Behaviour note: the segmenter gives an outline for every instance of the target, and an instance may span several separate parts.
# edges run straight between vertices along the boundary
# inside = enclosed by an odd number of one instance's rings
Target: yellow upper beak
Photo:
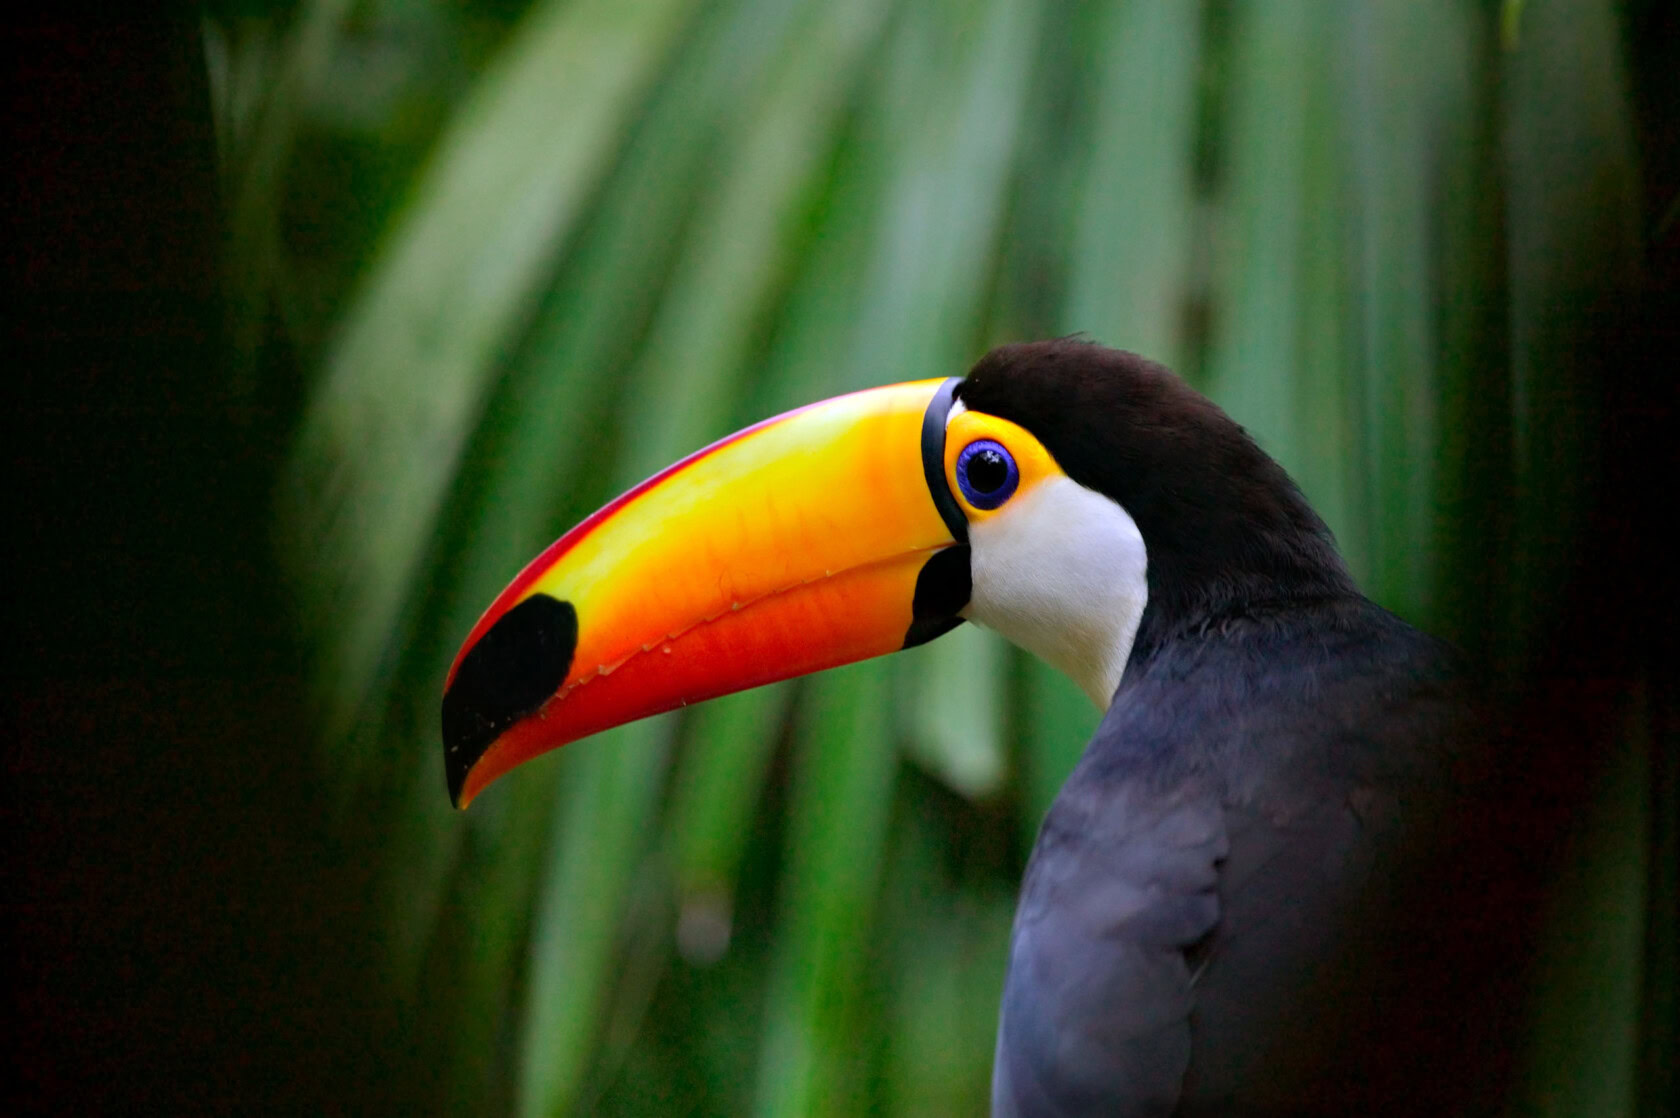
[[[955,626],[968,596],[968,566],[961,515],[943,494],[943,424],[953,381],[926,381],[867,390],[798,409],[729,436],[649,479],[586,519],[536,558],[495,601],[470,633],[449,673],[442,706],[449,793],[461,808],[498,775],[535,755],[607,728],[697,701],[897,650]]]

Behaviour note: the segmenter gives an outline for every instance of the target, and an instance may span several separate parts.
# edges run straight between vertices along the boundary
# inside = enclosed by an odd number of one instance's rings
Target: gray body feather
[[[1483,1028],[1461,1022],[1455,969],[1482,965],[1453,938],[1475,932],[1421,910],[1455,841],[1469,837],[1461,810],[1478,782],[1475,735],[1450,651],[1357,595],[1253,611],[1163,642],[1130,666],[1098,731],[1045,820],[1024,880],[1002,1006],[994,1076],[994,1113],[1020,1116],[1427,1112],[1432,1104],[1464,1109],[1480,1086],[1451,1081]],[[1438,894],[1455,904],[1480,888],[1462,876]]]

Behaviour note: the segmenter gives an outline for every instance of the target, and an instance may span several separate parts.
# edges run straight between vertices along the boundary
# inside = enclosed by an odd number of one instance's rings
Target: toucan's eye
[[[968,444],[959,454],[955,468],[956,477],[964,497],[977,509],[988,510],[997,508],[1013,494],[1019,482],[1019,473],[1015,461],[1006,448],[994,440],[982,439]]]

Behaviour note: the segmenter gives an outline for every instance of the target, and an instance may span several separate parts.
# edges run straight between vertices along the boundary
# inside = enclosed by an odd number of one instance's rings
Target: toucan
[[[1363,597],[1323,522],[1282,468],[1228,415],[1161,364],[1076,337],[998,347],[961,376],[872,388],[796,409],[719,440],[635,487],[567,532],[520,573],[474,625],[446,678],[441,718],[448,792],[460,808],[521,761],[606,728],[701,700],[924,643],[966,620],[990,627],[1068,675],[1103,713],[1099,727],[1046,815],[1025,870],[1002,989],[991,1095],[995,1115],[1455,1113],[1495,1109],[1505,1037],[1497,876],[1474,852],[1487,729],[1459,654]]]

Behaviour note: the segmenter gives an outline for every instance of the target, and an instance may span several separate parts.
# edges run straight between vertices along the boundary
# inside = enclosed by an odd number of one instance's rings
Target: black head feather
[[[1191,630],[1296,603],[1358,594],[1329,531],[1291,479],[1229,416],[1165,367],[1139,356],[1074,338],[999,346],[980,360],[955,392],[969,409],[1005,418],[1033,432],[1070,478],[1117,501],[1136,522],[1148,552],[1149,601],[1133,648],[1133,662],[1148,658],[1164,641]]]

